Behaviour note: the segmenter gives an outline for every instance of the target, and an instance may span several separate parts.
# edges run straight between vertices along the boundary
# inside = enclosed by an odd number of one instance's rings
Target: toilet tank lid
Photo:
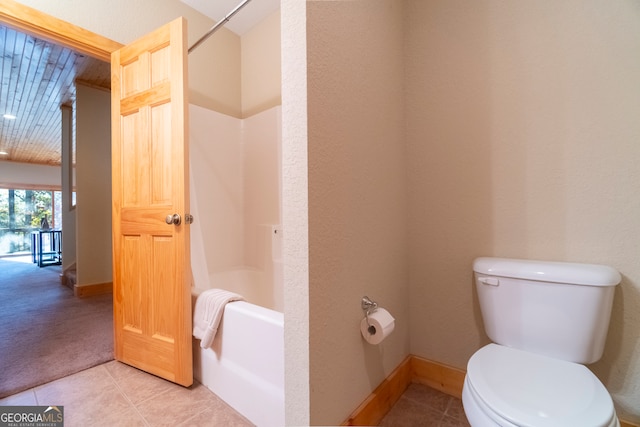
[[[486,257],[478,257],[473,264],[473,270],[477,273],[493,276],[559,283],[595,286],[614,286],[621,282],[621,275],[617,270],[605,265],[529,260]]]

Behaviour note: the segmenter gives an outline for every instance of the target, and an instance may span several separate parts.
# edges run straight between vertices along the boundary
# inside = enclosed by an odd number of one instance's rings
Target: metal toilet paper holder
[[[365,314],[366,319],[368,327],[367,331],[372,335],[376,333],[375,327],[370,323],[369,318],[369,314],[375,311],[378,307],[377,302],[371,301],[367,296],[363,296],[361,300],[361,307]]]

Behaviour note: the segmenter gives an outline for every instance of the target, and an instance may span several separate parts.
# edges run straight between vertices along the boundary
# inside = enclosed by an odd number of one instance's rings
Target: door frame
[[[112,52],[122,47],[123,45],[110,39],[97,34],[12,0],[3,0],[0,4],[0,23],[35,37],[49,41],[101,60],[110,63]]]

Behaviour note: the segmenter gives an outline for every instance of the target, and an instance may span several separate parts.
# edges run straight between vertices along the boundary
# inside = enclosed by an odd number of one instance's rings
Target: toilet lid
[[[533,426],[540,427],[561,426],[565,427],[580,426],[608,426],[615,415],[612,400],[606,389],[592,372],[583,365],[550,358],[494,344],[490,344],[477,351],[468,362],[467,377],[477,396],[499,417],[519,426]]]

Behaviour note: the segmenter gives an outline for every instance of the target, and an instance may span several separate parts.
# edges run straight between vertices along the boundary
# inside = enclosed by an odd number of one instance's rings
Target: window
[[[4,189],[0,189],[0,256],[30,252],[30,232],[40,229],[45,218],[50,228],[61,229],[61,192],[48,190]]]

